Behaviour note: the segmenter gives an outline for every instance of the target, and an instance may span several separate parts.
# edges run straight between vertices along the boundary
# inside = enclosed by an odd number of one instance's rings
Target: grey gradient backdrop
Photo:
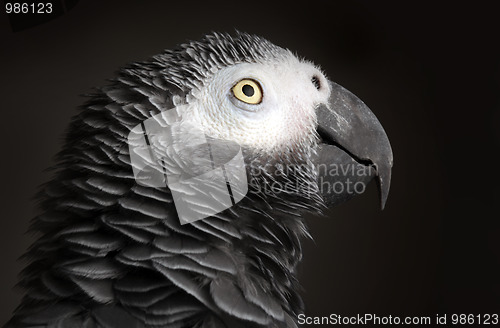
[[[65,128],[83,100],[79,95],[90,92],[92,87],[102,85],[124,64],[146,58],[187,39],[197,39],[205,32],[238,30],[259,34],[321,65],[331,79],[348,88],[366,102],[382,122],[392,143],[395,159],[392,191],[385,211],[379,211],[375,185],[371,184],[365,194],[329,212],[329,218],[308,218],[315,242],[305,242],[305,259],[300,271],[308,315],[371,313],[387,315],[500,312],[500,227],[497,210],[499,198],[498,154],[500,147],[500,82],[499,24],[493,7],[458,5],[425,5],[347,1],[305,1],[277,3],[254,1],[201,2],[119,1],[82,0],[69,13],[43,25],[15,33],[11,32],[6,15],[0,13],[0,51],[1,169],[0,264],[0,324],[8,320],[22,293],[13,288],[24,263],[16,260],[32,242],[33,236],[25,234],[30,218],[36,214],[35,202],[31,200],[39,185],[51,177],[43,170],[53,164],[53,156],[59,149]]]

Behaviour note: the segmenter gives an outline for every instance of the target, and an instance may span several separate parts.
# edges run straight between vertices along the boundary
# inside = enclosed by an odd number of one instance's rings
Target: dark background
[[[72,10],[50,22],[13,33],[4,11],[0,15],[0,96],[2,150],[0,163],[2,174],[0,232],[0,324],[6,321],[22,295],[14,286],[24,263],[18,260],[34,238],[25,234],[30,218],[36,214],[35,202],[31,200],[38,186],[51,177],[44,170],[52,164],[69,120],[84,99],[78,95],[90,92],[92,87],[102,85],[124,64],[146,58],[189,39],[198,39],[206,32],[239,30],[261,35],[320,65],[331,79],[351,90],[368,104],[382,123],[392,143],[395,160],[391,193],[385,211],[379,211],[375,185],[371,184],[366,193],[331,211],[329,218],[310,218],[309,223],[316,242],[306,242],[301,278],[308,315],[369,313],[398,316],[413,314],[433,316],[437,313],[500,313],[500,224],[497,205],[499,201],[500,101],[500,27],[495,7],[451,3],[445,6],[349,1],[305,1],[276,3],[253,1],[203,2],[177,1],[173,4],[157,1],[81,0]]]

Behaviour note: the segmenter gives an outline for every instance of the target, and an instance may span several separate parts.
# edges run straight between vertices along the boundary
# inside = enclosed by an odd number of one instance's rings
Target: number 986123
[[[17,14],[48,14],[52,13],[53,9],[53,5],[49,2],[45,3],[22,3],[12,2],[14,3],[6,2],[5,5],[5,9],[7,14],[12,14],[10,13]]]

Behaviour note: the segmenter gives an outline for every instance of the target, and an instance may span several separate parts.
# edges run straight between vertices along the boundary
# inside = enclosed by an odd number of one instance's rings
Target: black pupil
[[[255,92],[253,87],[247,84],[242,87],[242,91],[247,97],[251,97],[254,95],[254,91]]]

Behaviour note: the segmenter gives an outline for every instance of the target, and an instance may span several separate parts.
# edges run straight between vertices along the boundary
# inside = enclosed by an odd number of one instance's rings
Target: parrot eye
[[[261,87],[259,83],[254,80],[250,79],[243,79],[238,82],[234,87],[233,85],[232,91],[235,97],[239,100],[245,103],[250,104],[258,104],[262,102],[263,95]]]

